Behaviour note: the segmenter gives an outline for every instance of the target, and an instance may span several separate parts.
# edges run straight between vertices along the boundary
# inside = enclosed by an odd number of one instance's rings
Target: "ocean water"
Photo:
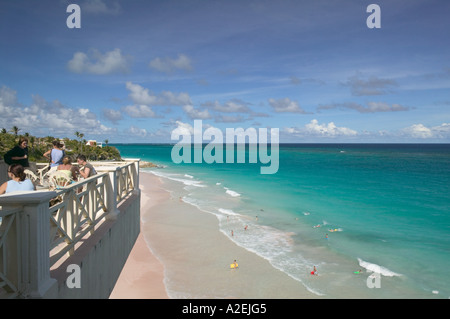
[[[279,169],[276,174],[268,175],[260,174],[261,163],[208,164],[204,163],[174,164],[171,158],[172,145],[115,144],[123,156],[159,163],[160,168],[145,169],[156,175],[178,183],[184,187],[183,201],[217,217],[220,231],[238,245],[268,260],[273,267],[284,272],[315,295],[332,298],[450,298],[450,167],[450,144],[281,144],[279,150]],[[318,277],[309,274],[316,265]],[[245,237],[236,235],[245,232]]]

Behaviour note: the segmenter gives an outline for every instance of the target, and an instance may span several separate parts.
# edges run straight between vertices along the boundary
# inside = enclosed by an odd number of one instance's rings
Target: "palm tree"
[[[80,143],[80,148],[82,154],[83,151],[83,145],[82,140],[84,136],[84,134],[77,131],[76,130],[75,134],[77,138],[78,138]]]
[[[18,133],[20,130],[17,126],[13,126],[12,130],[10,131],[14,133],[15,137],[17,137]]]

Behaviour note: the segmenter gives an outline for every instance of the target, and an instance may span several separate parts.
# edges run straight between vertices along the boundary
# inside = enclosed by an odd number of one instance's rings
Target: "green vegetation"
[[[65,151],[67,155],[71,156],[72,160],[75,161],[76,156],[83,153],[89,161],[112,160],[121,160],[121,155],[117,148],[108,145],[108,140],[104,141],[103,147],[86,145],[87,141],[84,139],[84,134],[79,132],[74,133],[77,139],[63,138],[56,138],[51,136],[43,137],[36,137],[26,133],[19,135],[20,129],[15,126],[8,132],[4,127],[0,131],[0,159],[3,159],[4,154],[17,145],[19,138],[22,136],[28,138],[28,156],[30,161],[35,162],[47,162],[48,160],[42,155],[53,147],[52,143],[54,140],[58,140],[65,145]]]

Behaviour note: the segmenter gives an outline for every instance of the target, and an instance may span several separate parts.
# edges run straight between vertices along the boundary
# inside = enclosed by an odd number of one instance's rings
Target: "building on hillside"
[[[86,145],[93,146],[103,147],[102,146],[102,142],[98,142],[95,140],[90,140],[88,141],[87,141]]]

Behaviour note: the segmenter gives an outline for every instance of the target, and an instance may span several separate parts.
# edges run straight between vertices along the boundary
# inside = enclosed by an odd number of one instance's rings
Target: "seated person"
[[[78,155],[77,160],[78,165],[79,163],[79,172],[82,177],[86,179],[92,176],[97,174],[96,170],[95,169],[91,164],[86,161],[86,156],[82,155]]]
[[[64,156],[64,157],[62,160],[62,164],[60,164],[57,168],[57,170],[66,173],[69,180],[77,181],[77,169],[71,164],[71,160],[69,156]]]
[[[23,166],[19,164],[12,164],[8,170],[8,175],[11,179],[0,186],[0,195],[6,193],[21,191],[35,191],[35,186],[30,179],[27,179],[24,170]]]

